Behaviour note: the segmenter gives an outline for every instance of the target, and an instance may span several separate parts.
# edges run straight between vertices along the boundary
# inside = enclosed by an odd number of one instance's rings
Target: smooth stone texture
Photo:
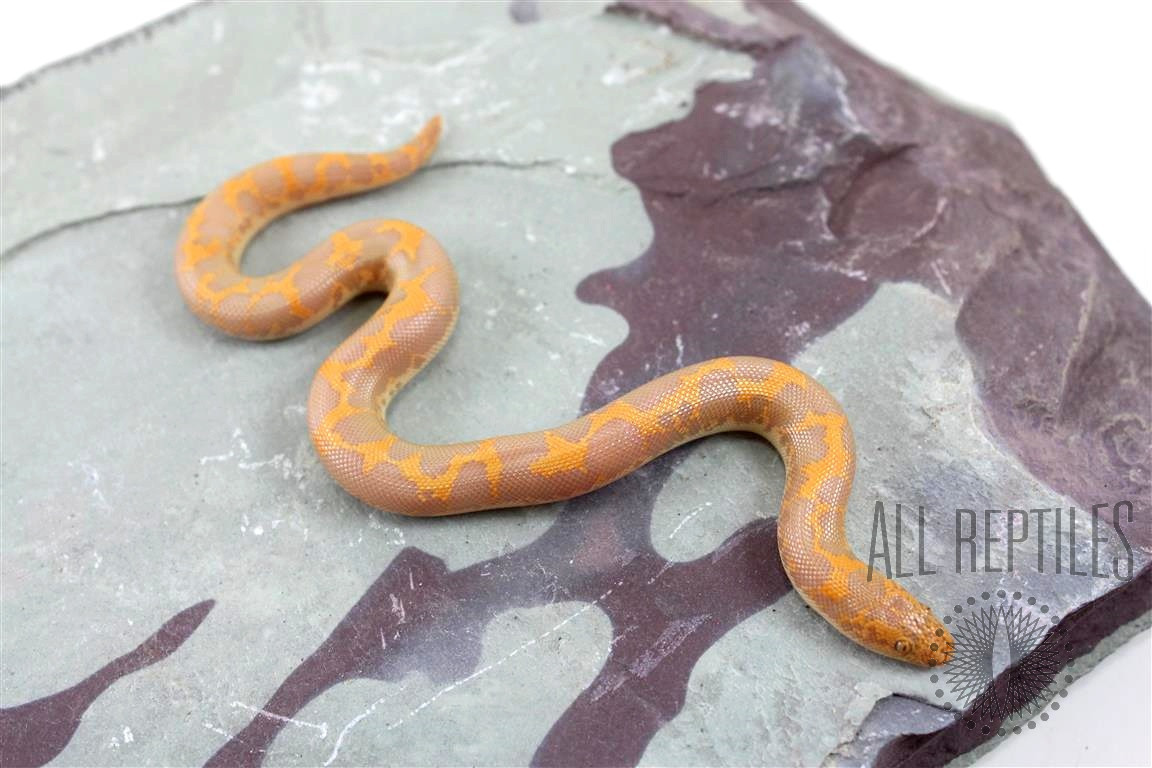
[[[627,188],[612,172],[606,148],[622,133],[674,117],[700,80],[746,77],[749,64],[744,58],[613,17],[598,17],[596,5],[571,6],[579,14],[528,27],[512,27],[505,9],[497,3],[463,3],[443,12],[415,13],[403,5],[305,4],[288,5],[279,12],[240,3],[226,10],[197,6],[81,66],[49,70],[6,95],[1,162],[5,191],[5,224],[0,249],[5,251],[40,233],[112,212],[195,199],[237,170],[285,152],[372,149],[404,142],[433,113],[445,116],[446,137],[431,166],[475,163],[531,167],[552,166],[573,175],[601,176],[606,184]],[[25,202],[48,179],[69,179],[34,206]],[[58,93],[68,92],[69,120],[57,120]],[[589,79],[570,77],[576,61],[596,70]],[[390,42],[380,29],[403,28],[403,43]],[[51,141],[41,141],[36,126],[53,125]],[[584,107],[579,120],[572,119],[572,104]]]

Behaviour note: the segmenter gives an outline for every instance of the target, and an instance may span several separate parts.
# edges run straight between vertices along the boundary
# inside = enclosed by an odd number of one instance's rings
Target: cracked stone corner
[[[822,765],[837,764],[828,762],[834,757],[840,755],[847,756],[853,754],[847,749],[860,741],[862,731],[881,703],[895,694],[891,689],[877,685],[869,681],[864,681],[853,687],[853,697],[848,707],[844,710],[839,739],[835,747],[828,751]]]
[[[930,702],[909,694],[891,691],[874,700],[862,717],[855,721],[846,721],[838,743],[828,750],[819,764],[824,768],[835,768],[848,765],[870,765],[872,761],[887,744],[905,735],[931,733],[945,726],[952,720],[947,711]],[[896,729],[886,729],[893,719],[889,711],[894,707],[909,710],[900,717],[917,719],[896,723]],[[885,726],[884,730],[868,731],[875,724]],[[858,697],[857,702],[864,701]]]

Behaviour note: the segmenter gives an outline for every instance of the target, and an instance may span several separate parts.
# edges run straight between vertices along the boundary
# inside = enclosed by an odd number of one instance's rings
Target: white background
[[[1068,196],[1116,262],[1147,298],[1152,295],[1152,253],[1144,226],[1152,220],[1152,166],[1147,104],[1152,91],[1149,28],[1152,12],[1143,2],[1040,2],[1036,0],[945,2],[898,0],[809,0],[805,5],[860,48],[958,102],[1001,116],[1017,130],[1054,183]],[[1073,686],[1058,716],[1039,728],[1009,739],[977,763],[983,766],[1106,765],[1151,765],[1149,725],[1152,721],[1152,639],[1146,630]],[[22,2],[17,10],[0,11],[0,83],[10,84],[31,71],[133,29],[184,5],[170,0],[110,0],[106,2]]]

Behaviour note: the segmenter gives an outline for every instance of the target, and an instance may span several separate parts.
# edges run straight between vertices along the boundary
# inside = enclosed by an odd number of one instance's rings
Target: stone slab
[[[288,217],[257,238],[245,262],[256,273],[287,263],[329,231],[363,218],[407,218],[433,231],[459,266],[463,306],[456,336],[391,410],[398,432],[429,443],[536,429],[570,418],[666,371],[722,354],[757,354],[789,361],[824,381],[850,413],[861,454],[848,531],[858,553],[870,550],[876,501],[926,506],[925,559],[938,573],[907,578],[910,589],[943,614],[980,592],[1020,591],[1050,604],[1083,672],[1100,640],[1146,627],[1150,552],[1147,433],[1150,381],[1148,309],[1007,128],[944,103],[862,56],[792,5],[585,4],[511,4],[198,4],[95,55],[52,68],[4,93],[2,172],[2,572],[4,764],[493,765],[929,764],[968,759],[996,736],[968,732],[937,701],[927,672],[903,667],[847,643],[793,594],[777,560],[774,519],[785,472],[772,448],[742,435],[719,436],[678,450],[598,493],[557,506],[417,521],[364,508],[327,478],[305,435],[304,401],[315,367],[377,304],[366,298],[303,336],[264,346],[224,339],[186,313],[170,276],[170,254],[191,202],[238,168],[277,154],[324,149],[367,149],[399,143],[430,114],[443,113],[449,130],[430,168],[399,186]],[[955,573],[954,508],[1076,507],[1132,499],[1130,578],[1088,578],[1051,572]],[[1062,548],[1090,560],[1092,518],[1081,514]],[[1102,563],[1125,555],[1115,536],[1101,549]],[[1031,539],[1016,554],[1030,564],[1042,548]]]

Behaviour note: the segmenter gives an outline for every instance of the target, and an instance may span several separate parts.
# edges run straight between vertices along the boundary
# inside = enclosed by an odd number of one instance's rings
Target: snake
[[[450,444],[427,445],[410,442],[389,429],[386,413],[390,399],[436,356],[452,332],[458,316],[458,280],[452,263],[434,236],[410,222],[388,219],[365,220],[338,230],[289,266],[262,277],[242,273],[240,260],[250,240],[274,219],[300,208],[382,187],[411,175],[427,162],[439,140],[442,120],[434,116],[409,142],[388,151],[361,153],[329,152],[281,156],[255,165],[223,182],[196,205],[184,224],[175,252],[175,275],[185,303],[200,320],[229,335],[252,340],[276,340],[305,331],[361,293],[384,293],[384,303],[320,365],[311,385],[307,408],[308,431],[320,461],[339,486],[371,507],[408,516],[438,516],[552,503],[583,495],[616,481],[678,446],[719,432],[746,431],[765,437],[784,458],[786,481],[777,521],[778,550],[786,575],[805,602],[843,635],[876,653],[921,667],[947,662],[954,640],[932,611],[894,580],[872,571],[852,553],[845,531],[846,508],[855,472],[854,435],[839,402],[817,381],[786,363],[756,356],[729,356],[698,362],[657,378],[557,428]]]

